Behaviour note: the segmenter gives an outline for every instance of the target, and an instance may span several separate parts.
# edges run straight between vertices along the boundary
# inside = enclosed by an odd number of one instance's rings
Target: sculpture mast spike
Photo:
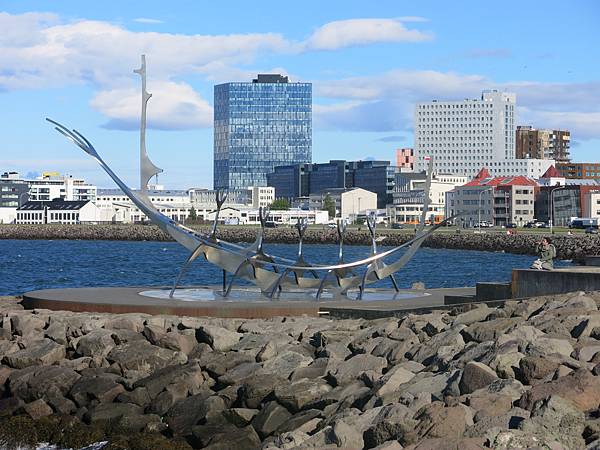
[[[150,160],[147,153],[145,140],[146,130],[146,122],[147,104],[152,95],[146,91],[146,64],[145,55],[141,55],[141,68],[133,71],[140,75],[142,83],[142,107],[141,114],[140,137],[140,190],[145,193],[148,189],[148,182],[153,176],[163,172],[163,170],[154,165]]]

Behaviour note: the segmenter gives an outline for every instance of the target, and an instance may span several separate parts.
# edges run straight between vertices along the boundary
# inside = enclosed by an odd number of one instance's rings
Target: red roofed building
[[[458,224],[467,227],[477,227],[480,220],[483,226],[488,223],[494,226],[505,226],[509,224],[515,224],[521,226],[534,219],[534,203],[535,195],[538,185],[535,180],[524,176],[502,177],[492,177],[486,168],[482,168],[474,179],[464,185],[456,188],[448,194],[446,202],[448,216],[459,214],[463,215],[458,219]]]

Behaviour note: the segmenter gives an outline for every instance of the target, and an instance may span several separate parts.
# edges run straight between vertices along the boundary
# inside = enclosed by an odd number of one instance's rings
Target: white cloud
[[[165,22],[164,21],[157,19],[141,17],[133,19],[134,22],[146,24],[162,24]]]
[[[157,129],[180,129],[203,128],[212,127],[212,108],[207,101],[200,97],[192,87],[184,83],[159,81],[148,83],[148,90],[154,93],[148,104],[148,126]],[[91,106],[111,119],[104,125],[106,128],[134,130],[139,128],[140,112],[140,88],[120,88],[103,91],[97,94],[91,101]]]
[[[329,22],[316,30],[303,45],[308,49],[321,50],[330,50],[359,45],[365,45],[383,42],[419,42],[433,39],[432,35],[418,30],[406,28],[399,19],[352,19]],[[414,22],[415,17],[409,17]]]
[[[518,124],[531,124],[538,127],[569,129],[577,139],[600,138],[600,82],[574,83],[556,83],[527,81],[504,83],[498,83],[486,77],[477,75],[466,75],[449,72],[397,70],[371,77],[356,77],[324,82],[314,81],[315,97],[333,99],[336,103],[314,107],[315,128],[351,130],[356,131],[412,131],[414,103],[433,99],[450,100],[478,97],[483,89],[495,88],[517,93],[517,114]]]

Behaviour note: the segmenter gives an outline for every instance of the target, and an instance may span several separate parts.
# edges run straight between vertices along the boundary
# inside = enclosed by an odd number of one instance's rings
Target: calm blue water
[[[153,242],[89,241],[0,240],[0,295],[16,295],[32,290],[50,288],[96,286],[137,286],[141,285],[160,286],[171,285],[188,255],[187,250],[175,243]],[[473,286],[476,281],[509,281],[512,268],[527,268],[535,258],[528,256],[499,253],[421,248],[405,268],[397,274],[396,278],[401,287],[410,287],[413,282],[422,281],[428,288]],[[182,284],[219,284],[221,280],[221,270],[203,260],[199,259],[194,262]],[[306,261],[321,263],[335,263],[337,258],[337,245],[306,245],[304,252]],[[268,253],[294,259],[297,249],[296,245],[272,244],[264,246]],[[351,261],[369,256],[369,248],[362,246],[347,246],[345,250],[345,261]],[[391,286],[388,280],[383,280],[378,286]],[[566,265],[563,261],[556,265]]]

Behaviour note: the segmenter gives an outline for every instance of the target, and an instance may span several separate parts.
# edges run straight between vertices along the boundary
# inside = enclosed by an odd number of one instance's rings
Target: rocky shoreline
[[[312,448],[445,450],[486,448],[600,449],[600,292],[578,293],[505,302],[500,308],[481,305],[378,320],[333,320],[328,318],[220,319],[130,314],[123,315],[23,309],[18,298],[0,297],[0,442],[8,447],[48,442],[75,449],[106,440],[105,449],[305,449]]]
[[[63,239],[96,240],[163,241],[170,241],[170,237],[153,225],[0,225],[0,239],[38,239],[59,240]],[[495,232],[475,234],[471,231],[463,231],[459,233],[437,233],[429,237],[424,243],[424,247],[466,250],[499,251],[520,254],[535,254],[536,245],[542,235],[521,233],[513,235]],[[559,258],[582,261],[585,255],[593,255],[600,254],[600,235],[579,234],[571,236],[562,234],[552,236]],[[257,229],[246,227],[224,227],[219,230],[218,237],[231,242],[253,242],[256,236]],[[295,229],[282,227],[275,229],[266,229],[265,242],[280,243],[297,243],[297,235]],[[337,234],[335,230],[327,229],[309,229],[305,236],[305,243],[337,243]],[[402,245],[415,235],[410,231],[397,232],[381,229],[376,234],[385,238],[381,244],[392,246]],[[370,237],[366,231],[349,230],[345,239],[346,245],[370,245]],[[196,227],[201,230],[208,231],[208,227]]]

